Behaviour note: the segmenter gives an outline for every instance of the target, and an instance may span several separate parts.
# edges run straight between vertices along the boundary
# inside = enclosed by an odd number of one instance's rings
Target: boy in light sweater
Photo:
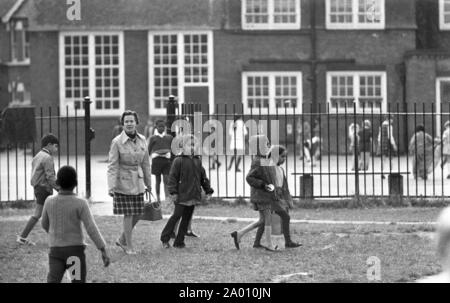
[[[42,226],[49,235],[49,244],[50,248],[49,259],[49,271],[47,279],[47,283],[60,283],[66,270],[69,269],[72,276],[72,283],[85,283],[87,273],[85,251],[86,244],[85,243],[81,224],[82,222],[89,236],[101,252],[102,260],[106,268],[110,262],[109,255],[106,249],[106,244],[98,228],[90,211],[87,201],[77,196],[73,191],[77,184],[77,174],[74,168],[70,166],[64,166],[57,172],[57,183],[61,188],[58,194],[47,199],[44,206],[42,217]]]
[[[59,188],[56,182],[53,156],[57,151],[59,142],[57,137],[52,134],[46,134],[41,140],[41,150],[36,154],[32,160],[31,184],[34,188],[34,193],[36,200],[36,205],[34,215],[28,220],[27,224],[20,235],[17,238],[17,243],[24,245],[36,245],[27,237],[41,217],[44,204],[47,197],[53,195],[53,189],[58,190]]]

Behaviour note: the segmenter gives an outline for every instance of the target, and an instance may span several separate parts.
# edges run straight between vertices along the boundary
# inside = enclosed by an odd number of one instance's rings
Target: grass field
[[[368,257],[375,256],[381,260],[381,282],[409,282],[421,277],[433,274],[440,270],[434,251],[432,236],[433,226],[424,224],[408,225],[345,225],[323,224],[292,224],[293,239],[303,243],[304,247],[273,253],[252,248],[254,232],[245,236],[241,243],[241,250],[236,250],[228,233],[246,225],[246,223],[199,220],[194,220],[194,230],[201,235],[200,239],[187,238],[185,249],[163,249],[160,244],[159,235],[166,221],[150,222],[140,222],[134,234],[135,246],[139,254],[135,256],[128,256],[112,245],[120,232],[122,225],[122,217],[96,217],[97,222],[111,250],[112,262],[109,268],[103,268],[100,255],[88,239],[88,281],[93,282],[274,282],[276,276],[304,272],[310,276],[295,276],[287,282],[367,282]],[[30,236],[38,245],[34,247],[23,247],[15,243],[15,237],[24,226],[23,216],[29,214],[31,210],[1,210],[0,215],[0,282],[45,282],[47,271],[47,238],[42,229],[36,228]],[[403,208],[397,209],[311,210],[296,210],[292,212],[292,219],[369,220],[394,222],[411,221],[417,222],[433,221],[440,210],[435,208]],[[198,208],[196,215],[235,217],[256,217],[256,212],[244,207],[207,206]]]

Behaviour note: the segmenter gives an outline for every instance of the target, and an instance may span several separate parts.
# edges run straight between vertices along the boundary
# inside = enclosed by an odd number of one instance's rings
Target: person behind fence
[[[258,227],[258,229],[253,247],[256,248],[264,248],[270,251],[277,251],[278,247],[273,245],[272,239],[271,214],[272,206],[274,202],[274,194],[275,186],[272,179],[270,177],[270,165],[272,165],[269,158],[270,148],[270,144],[268,138],[263,135],[258,135],[250,138],[250,146],[257,152],[252,162],[250,170],[246,177],[247,183],[251,186],[250,199],[254,209],[259,212],[259,220],[250,224],[242,229],[231,233],[236,248],[240,250],[240,241],[245,234]],[[266,235],[266,246],[262,246],[260,242],[264,232]],[[259,228],[262,224],[263,228]]]
[[[311,132],[310,125],[307,121],[303,121],[303,124],[302,121],[304,119],[299,119],[297,123],[297,150],[299,154],[300,160],[302,160],[305,158],[308,163],[311,160],[310,147],[309,143],[311,138]]]
[[[143,136],[144,135],[148,143],[150,140],[151,136],[157,134],[156,129],[153,121],[152,118],[149,117],[147,120],[147,124],[145,125],[144,132]]]
[[[396,153],[398,149],[394,138],[393,125],[393,119],[387,116],[380,126],[378,136],[378,147],[380,154],[382,158],[381,165],[381,171],[390,170],[392,166],[392,158]],[[382,174],[382,178],[385,178],[384,174]]]
[[[426,180],[429,173],[433,170],[434,166],[433,164],[434,142],[433,138],[426,132],[423,123],[416,126],[415,132],[410,141],[408,150],[411,157],[413,173],[415,180],[419,177]]]
[[[442,137],[442,153],[441,168],[443,169],[445,165],[447,168],[447,179],[450,179],[450,121],[446,121],[444,125],[444,131]]]
[[[211,143],[211,147],[213,150],[213,152],[204,150],[205,154],[209,154],[209,158],[210,168],[211,170],[215,170],[217,164],[217,170],[222,165],[220,161],[219,162],[219,157],[215,148],[217,144],[216,140],[213,140]],[[215,127],[211,127],[211,131],[209,135],[210,136],[214,136],[216,129]]]
[[[179,248],[185,248],[185,236],[196,205],[200,204],[202,196],[202,188],[206,195],[206,199],[209,200],[214,191],[211,187],[204,168],[203,168],[201,159],[198,155],[200,142],[192,135],[185,135],[180,138],[175,138],[172,146],[179,144],[177,148],[182,148],[182,154],[176,157],[173,162],[170,171],[168,181],[168,190],[175,205],[174,211],[164,228],[161,234],[160,239],[164,248],[170,248],[169,241],[176,225],[177,221],[181,218],[179,228],[172,246]]]
[[[349,152],[353,155],[352,160],[352,169],[350,170],[354,171],[355,169],[355,158],[359,153],[359,140],[360,142],[359,133],[360,129],[359,124],[351,123],[349,126],[348,130],[349,144]]]
[[[237,173],[241,171],[239,167],[241,161],[244,154],[245,148],[245,138],[248,132],[244,122],[240,116],[236,116],[234,122],[235,123],[230,124],[229,134],[230,136],[230,151],[232,152],[232,156],[227,170],[231,170],[234,161],[235,163],[235,169]]]
[[[441,264],[442,269],[441,273],[418,280],[417,282],[422,283],[450,283],[450,207],[446,207],[440,214],[437,221],[436,228],[435,236],[437,255]]]
[[[27,223],[21,234],[18,236],[16,241],[20,244],[29,245],[34,245],[36,244],[27,238],[34,227],[41,217],[45,199],[53,194],[53,189],[59,190],[59,187],[56,182],[53,155],[57,153],[59,141],[57,137],[52,134],[46,134],[41,140],[41,150],[36,154],[32,160],[31,184],[34,188],[34,193],[36,204],[34,213]]]
[[[272,206],[270,210],[281,218],[282,230],[285,242],[285,248],[295,248],[301,246],[302,244],[292,241],[290,233],[290,222],[289,209],[293,209],[293,200],[291,195],[289,189],[285,172],[282,166],[285,162],[287,157],[287,149],[283,146],[275,145],[270,148],[269,158],[270,164],[267,168],[269,175],[270,182],[275,186]],[[258,227],[255,239],[255,246],[264,247],[260,243],[266,226],[262,224]]]
[[[155,188],[157,201],[160,202],[161,201],[160,197],[161,175],[163,179],[163,183],[165,194],[166,200],[168,196],[167,187],[167,180],[171,165],[171,145],[173,138],[172,136],[166,133],[166,124],[164,120],[157,120],[156,123],[156,133],[150,137],[148,148],[150,154],[152,159],[151,169],[154,176],[155,174]]]
[[[123,232],[119,239],[116,241],[116,245],[122,248],[126,254],[136,254],[132,241],[132,232],[140,217],[143,213],[144,203],[144,194],[145,190],[151,193],[151,165],[146,141],[145,137],[137,132],[136,127],[139,122],[138,113],[128,110],[121,115],[121,122],[124,127],[123,132],[118,136],[112,140],[109,153],[109,160],[107,172],[108,180],[108,189],[109,195],[113,197],[113,213],[116,215],[124,215],[123,226]]]
[[[360,130],[358,135],[360,143],[359,146],[359,150],[360,154],[359,159],[359,169],[362,170],[367,171],[368,169],[371,157],[372,147],[372,138],[371,123],[368,119],[363,122],[363,128]]]
[[[74,168],[70,166],[64,166],[59,169],[56,182],[61,188],[57,195],[48,198],[44,206],[42,218],[42,226],[49,236],[49,272],[47,278],[47,282],[52,283],[60,283],[67,269],[73,283],[82,283],[86,282],[87,271],[85,250],[86,246],[82,228],[82,223],[87,233],[94,243],[97,249],[100,250],[105,268],[110,264],[110,259],[105,242],[91,213],[87,200],[79,197],[73,191],[77,184],[77,174]]]

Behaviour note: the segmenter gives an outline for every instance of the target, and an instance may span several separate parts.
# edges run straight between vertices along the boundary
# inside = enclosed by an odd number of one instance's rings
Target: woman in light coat
[[[144,196],[145,190],[151,192],[151,167],[146,138],[137,132],[136,127],[139,122],[137,113],[133,111],[125,111],[121,117],[121,122],[124,127],[122,133],[113,139],[110,147],[107,173],[108,177],[108,187],[109,193],[113,198],[114,215],[124,215],[123,228],[123,234],[115,243],[120,247],[128,254],[136,254],[133,248],[132,239],[132,231],[134,227],[143,213],[144,203]]]

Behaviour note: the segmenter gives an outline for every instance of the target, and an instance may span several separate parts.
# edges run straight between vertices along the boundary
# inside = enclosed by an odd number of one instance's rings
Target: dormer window
[[[300,0],[242,0],[242,27],[246,30],[275,30],[273,29],[285,30],[300,29]]]
[[[11,20],[9,24],[11,47],[10,51],[11,57],[11,62],[22,62],[30,60],[29,34],[27,29],[28,25],[26,20],[17,20]]]

